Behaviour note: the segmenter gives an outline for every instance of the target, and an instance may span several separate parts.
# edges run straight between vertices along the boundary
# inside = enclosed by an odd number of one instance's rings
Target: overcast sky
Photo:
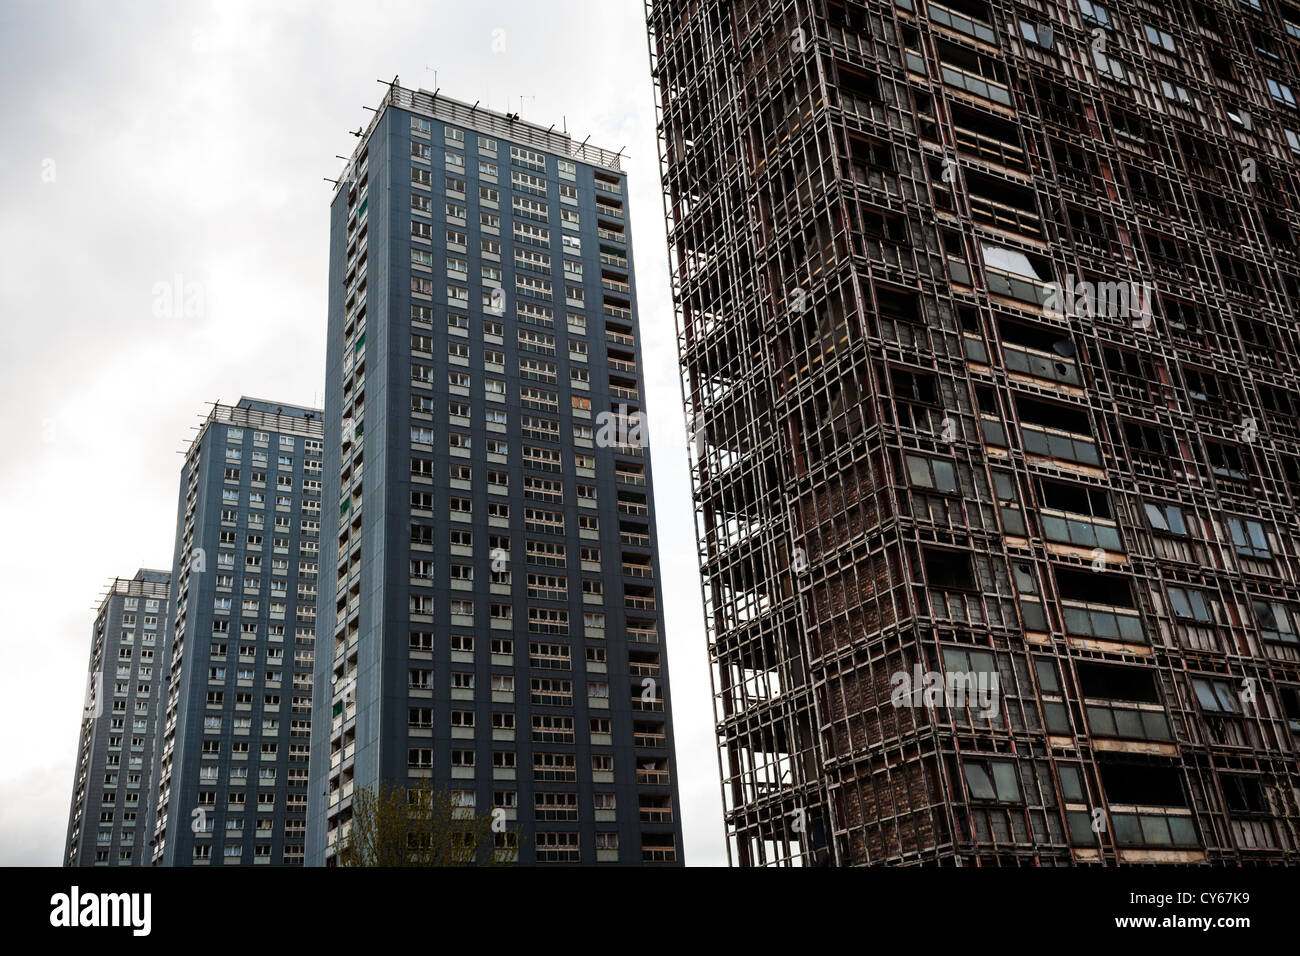
[[[448,96],[551,124],[612,150],[626,147],[665,602],[686,858],[691,865],[725,864],[717,769],[654,135],[654,109],[641,0],[486,2],[83,2],[3,0],[0,17],[0,313],[6,341],[0,353],[0,493],[8,516],[0,562],[0,864],[58,865],[63,851],[93,613],[106,581],[144,567],[171,568],[180,454],[210,401],[232,402],[244,395],[313,406],[323,400],[329,186],[357,141],[347,132],[367,123],[384,90],[375,80],[399,75],[404,86],[435,88]]]

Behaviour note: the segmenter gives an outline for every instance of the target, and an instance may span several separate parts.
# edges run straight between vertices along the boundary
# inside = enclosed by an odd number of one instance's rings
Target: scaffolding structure
[[[1300,862],[1300,377],[1297,63],[1300,59],[1300,4],[1112,0],[873,0],[659,0],[646,4],[668,234],[682,365],[729,852],[736,865],[1209,863]],[[996,687],[993,703],[961,696],[955,674]],[[934,697],[907,690],[937,674]]]

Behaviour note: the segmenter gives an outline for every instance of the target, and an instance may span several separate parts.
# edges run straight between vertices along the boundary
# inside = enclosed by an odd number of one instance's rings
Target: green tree
[[[396,786],[382,780],[377,786],[356,788],[353,795],[350,831],[340,844],[337,857],[338,865],[354,867],[430,867],[510,864],[516,860],[515,850],[496,847],[494,817],[459,805],[449,790],[434,788],[424,781],[413,787]]]

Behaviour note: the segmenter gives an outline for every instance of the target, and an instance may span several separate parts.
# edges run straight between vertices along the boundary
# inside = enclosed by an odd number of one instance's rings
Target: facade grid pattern
[[[494,846],[479,849],[522,864],[679,864],[681,844],[649,450],[641,439],[643,382],[624,174],[618,156],[507,116],[393,84],[338,184],[331,212],[323,563],[332,586],[322,587],[311,788],[310,864],[330,864],[352,828],[352,805],[358,787],[431,785],[471,812],[494,815]]]
[[[302,865],[305,857],[307,793],[314,666],[323,446],[320,410],[243,398],[235,406],[215,404],[187,451],[181,475],[173,572],[174,587],[169,615],[166,707],[157,731],[157,780],[152,802],[154,865]]]
[[[163,657],[165,628],[170,576],[168,572],[142,569],[132,578],[114,578],[100,602],[94,623],[85,703],[79,737],[78,758],[64,859],[66,866],[137,866],[149,864],[149,799],[156,717],[165,665]]]
[[[1300,7],[1287,2],[966,0],[658,2],[646,6],[688,423],[729,853],[740,866],[942,862],[957,865],[1297,862],[1300,734],[1300,376],[1298,209]],[[951,675],[997,677],[995,708],[953,700]],[[939,701],[896,693],[912,675],[938,675]]]

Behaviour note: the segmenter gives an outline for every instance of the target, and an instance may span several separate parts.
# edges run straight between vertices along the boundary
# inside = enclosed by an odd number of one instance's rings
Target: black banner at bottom
[[[1255,931],[1281,934],[1295,918],[1293,869],[1116,868],[1077,870],[1025,869],[894,869],[753,871],[713,869],[343,870],[240,867],[236,869],[9,869],[7,923],[22,939],[34,934],[128,947],[158,943],[233,945],[386,940],[429,944],[444,932],[449,942],[486,931],[496,948],[515,936],[535,947],[540,938],[586,947],[602,930],[647,935],[659,946],[679,935],[705,939],[749,922],[754,941],[775,949],[788,930],[804,950],[812,939],[834,939],[870,923],[908,938],[929,933],[967,935],[975,945],[991,931],[1018,934],[1045,931],[1061,943],[1102,938],[1158,940],[1195,933],[1224,945]]]

